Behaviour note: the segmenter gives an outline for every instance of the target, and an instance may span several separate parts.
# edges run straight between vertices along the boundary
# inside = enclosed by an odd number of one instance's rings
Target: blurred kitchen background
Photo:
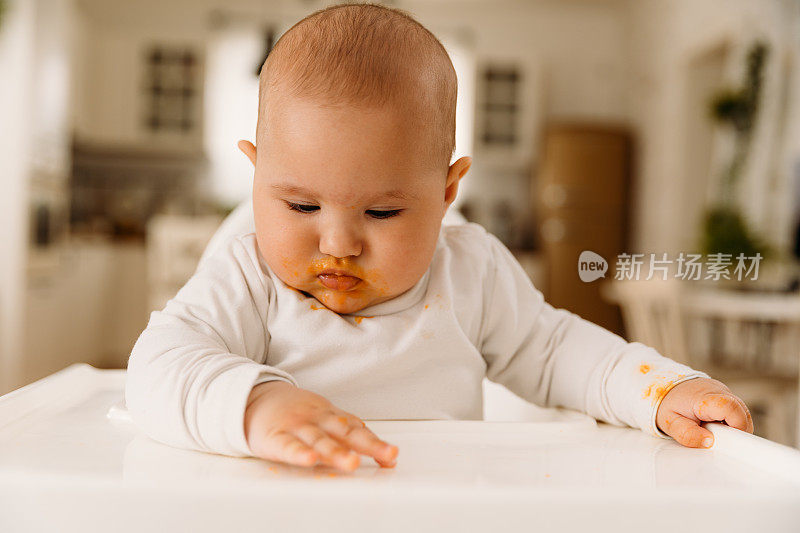
[[[758,434],[796,446],[800,329],[796,231],[800,206],[800,3],[790,0],[396,0],[385,4],[408,10],[441,39],[450,53],[459,77],[457,154],[474,156],[455,208],[500,237],[512,250],[550,302],[719,377],[750,404]],[[227,213],[248,198],[253,168],[235,145],[240,138],[254,141],[257,104],[257,70],[278,37],[302,17],[331,3],[311,0],[0,0],[0,395],[80,361],[102,368],[124,368],[131,348],[152,310],[160,308],[191,274],[204,247]],[[650,255],[675,259],[681,253],[762,253],[758,280],[678,279],[674,261],[667,276],[644,280]],[[605,278],[585,283],[578,277],[578,256],[588,249],[609,261]],[[643,254],[646,263],[640,281],[613,278],[620,253]]]

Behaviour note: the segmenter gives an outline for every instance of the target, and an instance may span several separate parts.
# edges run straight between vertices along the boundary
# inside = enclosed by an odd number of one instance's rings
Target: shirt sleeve
[[[169,445],[234,456],[252,456],[244,432],[244,414],[249,393],[256,384],[273,380],[282,380],[298,385],[289,374],[265,364],[269,342],[266,324],[271,289],[259,267],[255,250],[248,251],[240,237],[231,240],[215,254],[203,261],[194,275],[162,311],[153,312],[146,328],[135,343],[128,362],[126,386],[126,404],[133,420],[150,437]]]
[[[521,397],[538,405],[574,409],[611,424],[637,427],[655,436],[670,438],[657,428],[655,418],[660,402],[670,389],[683,381],[708,375],[660,355],[657,351],[640,343],[629,343],[617,335],[566,310],[554,308],[546,302],[509,250],[494,235],[488,234],[493,265],[487,284],[481,331],[481,352],[487,363],[487,378],[505,386]]]

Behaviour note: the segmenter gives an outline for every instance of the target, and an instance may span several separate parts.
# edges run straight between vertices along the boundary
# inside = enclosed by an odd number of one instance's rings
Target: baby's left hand
[[[656,423],[659,429],[683,445],[689,447],[710,447],[713,443],[713,434],[708,430],[700,426],[700,422],[715,421],[724,421],[728,426],[753,433],[753,424],[751,415],[744,402],[733,394],[728,387],[719,381],[707,378],[694,378],[681,383],[672,388],[663,398],[656,416]]]

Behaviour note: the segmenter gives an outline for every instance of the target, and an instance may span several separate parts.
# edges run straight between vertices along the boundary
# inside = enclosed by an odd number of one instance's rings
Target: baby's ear
[[[251,142],[244,140],[239,140],[238,145],[239,149],[246,155],[255,168],[256,162],[256,148]]]
[[[469,169],[472,161],[471,157],[462,157],[450,166],[446,182],[445,195],[445,202],[448,206],[455,200],[458,189],[459,182]]]

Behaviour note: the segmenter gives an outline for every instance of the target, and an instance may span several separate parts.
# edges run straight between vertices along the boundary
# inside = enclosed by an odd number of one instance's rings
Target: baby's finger
[[[332,411],[320,419],[319,426],[330,434],[341,438],[348,434],[352,429],[365,427],[365,423],[358,418],[345,412],[338,412]]]
[[[346,471],[353,471],[359,466],[360,458],[357,453],[355,453],[343,446],[324,431],[318,427],[310,424],[306,424],[296,429],[295,433],[299,439],[312,448],[319,454],[323,462],[331,466]]]
[[[711,432],[697,424],[695,421],[673,412],[665,417],[662,430],[682,445],[693,448],[710,447],[713,443],[714,438]]]
[[[372,431],[365,427],[361,428],[353,428],[343,437],[344,441],[352,448],[360,453],[374,457],[377,462],[382,466],[394,466],[399,450],[396,446],[388,444],[377,437]]]
[[[252,450],[257,456],[265,459],[277,461],[300,466],[311,466],[316,463],[319,457],[318,453],[295,436],[285,432],[279,432],[264,441],[260,450]]]
[[[373,457],[382,466],[391,467],[395,465],[395,461],[399,451],[397,447],[380,440],[359,418],[349,414],[331,413],[331,416],[327,417],[321,421],[320,426],[344,444],[359,453]]]
[[[699,419],[705,421],[724,421],[728,426],[747,431],[752,432],[752,422],[747,409],[736,397],[730,394],[722,393],[710,393],[703,396],[702,400],[696,403],[693,407],[693,414]]]
[[[750,412],[743,400],[737,397],[734,397],[736,401],[740,406],[746,417],[746,423],[744,428],[741,428],[745,431],[749,433],[754,433],[754,427],[752,417]]]

